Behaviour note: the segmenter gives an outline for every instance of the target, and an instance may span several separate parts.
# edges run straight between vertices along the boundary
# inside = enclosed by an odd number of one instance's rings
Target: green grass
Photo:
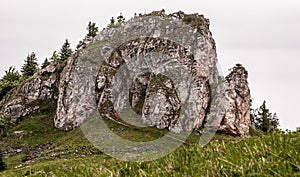
[[[199,136],[195,133],[192,134],[185,144],[172,153],[160,159],[154,161],[137,163],[133,162],[123,162],[110,157],[102,153],[91,145],[79,128],[69,132],[63,132],[53,127],[53,113],[54,107],[32,115],[9,130],[7,136],[1,138],[1,151],[14,147],[21,147],[25,144],[28,149],[20,154],[11,156],[4,160],[8,168],[6,171],[0,172],[0,176],[14,177],[19,176],[85,176],[89,177],[96,176],[300,176],[300,133],[291,133],[285,134],[278,132],[243,138],[233,138],[217,135],[214,138],[207,146],[201,148],[198,144]],[[166,131],[152,128],[140,129],[124,127],[106,120],[106,122],[115,133],[126,138],[141,141],[161,137]],[[42,155],[37,158],[32,158],[31,154],[31,148],[49,142],[54,142],[54,148],[50,149],[44,149]],[[13,131],[25,130],[26,134],[21,137],[13,134]],[[26,156],[29,161],[24,160]],[[51,105],[51,102],[46,105]]]
[[[166,157],[150,162],[145,162],[139,163],[118,161],[103,154],[83,157],[73,157],[48,160],[43,160],[37,161],[21,169],[10,169],[1,173],[0,174],[6,176],[19,176],[31,174],[33,176],[117,176],[300,176],[300,156],[299,158],[300,147],[299,134],[290,134],[286,135],[278,134],[272,134],[259,137],[254,137],[243,139],[231,139],[227,138],[220,140],[214,140],[207,146],[202,148],[196,144],[189,144],[182,147]]]

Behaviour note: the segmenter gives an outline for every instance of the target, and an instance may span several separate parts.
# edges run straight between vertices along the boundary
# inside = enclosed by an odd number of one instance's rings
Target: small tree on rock
[[[58,56],[57,51],[54,51],[51,58],[50,57],[50,61],[58,61],[59,59],[59,54]]]
[[[60,61],[64,61],[68,59],[71,55],[72,53],[72,49],[70,48],[70,44],[66,38],[65,42],[62,47],[60,51],[59,56]]]
[[[28,55],[23,66],[22,65],[21,71],[24,77],[27,78],[33,75],[34,75],[34,74],[38,69],[38,65],[36,55],[33,51],[30,55]]]
[[[42,64],[41,67],[43,69],[47,67],[50,63],[47,58],[46,58]]]
[[[110,25],[109,23],[108,28],[117,27],[125,23],[125,18],[122,14],[121,12],[120,14],[117,18],[117,23],[115,23],[115,20],[113,16],[110,20]]]
[[[125,18],[122,14],[121,12],[120,14],[117,18],[118,24],[124,24],[125,22]]]
[[[96,27],[96,23],[89,22],[87,29],[88,31],[87,37],[95,37],[96,36],[98,31],[98,27]]]
[[[113,16],[110,20],[110,22],[108,26],[108,28],[114,27],[115,25],[115,20]]]

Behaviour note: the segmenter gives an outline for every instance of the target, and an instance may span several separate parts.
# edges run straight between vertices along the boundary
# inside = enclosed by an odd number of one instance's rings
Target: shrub
[[[5,114],[4,115],[0,115],[0,129],[2,129],[10,125],[11,119],[11,115]]]
[[[0,79],[0,100],[11,90],[20,84],[23,78],[22,77],[19,73],[20,72],[16,71],[14,67],[10,67],[8,71],[5,71],[5,75]]]

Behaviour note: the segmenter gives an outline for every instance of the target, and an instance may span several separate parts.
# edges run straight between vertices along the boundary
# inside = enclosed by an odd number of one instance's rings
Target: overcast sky
[[[73,48],[86,34],[86,27],[89,21],[95,22],[101,29],[107,25],[112,16],[118,16],[121,11],[127,19],[138,13],[144,13],[164,9],[169,13],[181,10],[187,13],[199,13],[210,19],[213,36],[216,41],[218,57],[224,74],[228,74],[228,69],[238,63],[243,64],[249,72],[249,79],[252,97],[254,98],[254,107],[258,107],[265,99],[271,112],[277,112],[282,129],[294,129],[300,125],[300,117],[298,113],[300,106],[300,78],[300,0],[294,0],[179,0],[87,0],[83,1],[71,0],[0,0],[0,58],[1,62],[0,69],[0,76],[12,65],[19,69],[27,55],[32,52],[36,52],[40,63],[47,57],[50,57],[54,50],[59,50],[65,39],[69,39]]]

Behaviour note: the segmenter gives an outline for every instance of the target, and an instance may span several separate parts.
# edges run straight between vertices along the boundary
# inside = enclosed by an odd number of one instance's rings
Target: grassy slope
[[[166,157],[150,162],[137,163],[129,162],[124,162],[111,158],[95,149],[85,138],[80,129],[77,129],[67,133],[53,128],[53,113],[54,107],[47,109],[43,109],[38,113],[26,119],[19,124],[8,131],[8,136],[1,139],[1,151],[13,147],[22,147],[24,144],[28,150],[23,151],[22,154],[12,156],[4,160],[8,166],[8,170],[0,172],[0,176],[98,176],[300,176],[300,133],[283,134],[277,133],[241,139],[234,139],[220,136],[216,136],[210,144],[202,148],[197,145],[198,136],[194,133],[185,145]],[[166,132],[153,129],[143,129],[142,135],[138,129],[130,129],[108,122],[109,126],[114,129],[116,133],[130,139],[134,137],[140,140],[159,137]],[[31,147],[47,143],[48,142],[53,142],[55,147],[51,149],[45,149],[43,155],[38,158],[31,157]],[[21,137],[13,135],[13,131],[24,130],[28,133]],[[45,108],[47,108],[52,102],[45,104]],[[28,161],[23,162],[25,156]]]

